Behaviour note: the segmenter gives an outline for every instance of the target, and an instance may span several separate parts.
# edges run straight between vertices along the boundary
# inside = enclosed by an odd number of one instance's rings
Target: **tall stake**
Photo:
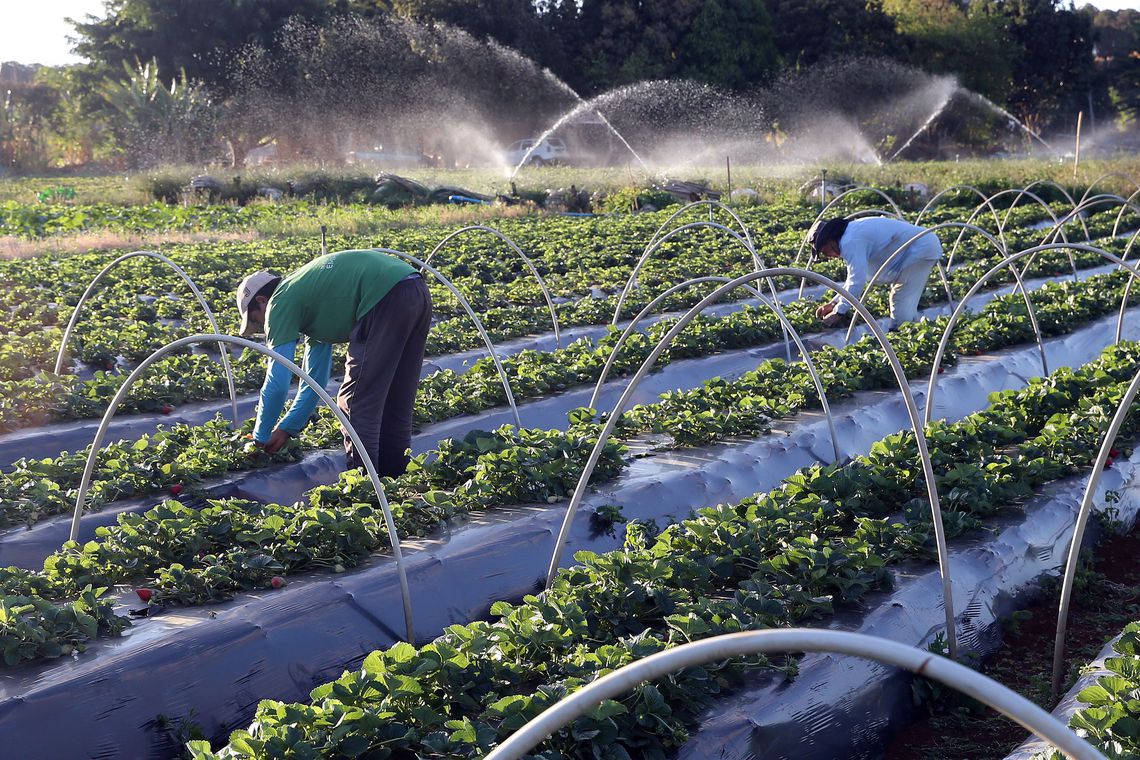
[[[727,189],[728,189],[727,201],[731,204],[732,196],[732,189],[731,170],[730,157],[726,156]]]
[[[1074,178],[1076,180],[1080,156],[1081,133],[1083,118],[1083,111],[1078,113],[1078,118],[1076,132],[1075,154],[1074,167]]]

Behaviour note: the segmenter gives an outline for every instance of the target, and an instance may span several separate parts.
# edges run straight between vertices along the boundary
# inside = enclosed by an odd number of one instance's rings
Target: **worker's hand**
[[[837,305],[833,302],[829,302],[822,305],[816,309],[815,314],[817,318],[824,320],[835,311]]]
[[[274,430],[268,442],[264,443],[264,447],[265,452],[271,455],[275,454],[291,440],[293,435],[279,428]]]
[[[838,324],[842,316],[842,315],[833,309],[830,313],[822,318],[822,322],[829,327]]]

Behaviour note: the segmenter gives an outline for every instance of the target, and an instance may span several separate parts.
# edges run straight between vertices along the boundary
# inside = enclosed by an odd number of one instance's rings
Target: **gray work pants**
[[[350,335],[344,380],[337,397],[338,406],[345,412],[381,476],[397,476],[405,472],[408,462],[407,450],[410,446],[413,408],[432,315],[431,298],[426,284],[421,276],[401,281],[372,309],[355,324]],[[345,435],[346,464],[349,469],[363,467],[363,460],[349,437]]]

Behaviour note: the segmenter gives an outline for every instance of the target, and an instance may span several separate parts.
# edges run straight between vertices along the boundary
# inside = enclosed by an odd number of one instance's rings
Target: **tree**
[[[392,9],[396,14],[421,22],[443,22],[464,30],[479,39],[490,39],[521,52],[533,58],[541,58],[547,49],[548,33],[541,22],[532,0],[393,0]]]
[[[900,53],[902,43],[895,29],[893,20],[883,11],[881,0],[767,0],[776,47],[785,67],[800,68],[835,56],[880,56],[894,58]]]
[[[707,82],[730,89],[741,90],[752,87],[765,80],[778,68],[778,56],[774,42],[770,19],[763,0],[706,0],[688,32],[680,41],[677,72],[680,76]]]
[[[181,72],[223,94],[229,91],[233,59],[248,44],[269,45],[288,19],[295,16],[320,22],[339,9],[338,4],[327,0],[106,0],[105,17],[73,22],[77,33],[75,51],[92,62],[92,75],[102,78],[117,78],[124,64],[134,66],[143,61],[153,61],[161,73]]]
[[[1009,34],[1014,53],[1011,89],[1007,101],[1011,110],[1035,133],[1050,128],[1069,130],[1075,126],[1078,112],[1087,109],[1090,98],[1095,98],[1096,74],[1094,67],[1091,21],[1070,8],[1059,8],[1055,0],[987,0],[979,5],[979,12],[1002,16],[1009,25]]]
[[[993,99],[1003,100],[1011,84],[1013,61],[1013,49],[1005,32],[1004,19],[964,6],[957,0],[884,0],[884,10],[893,17],[899,32],[907,42],[907,53],[902,59],[931,73],[956,75],[963,86]]]
[[[201,85],[191,81],[184,71],[167,86],[159,78],[157,65],[153,60],[135,69],[124,64],[125,78],[104,84],[103,93],[107,112],[123,146],[127,149],[127,160],[134,166],[195,162],[215,157],[218,151],[213,135],[212,123],[214,112],[209,97]]]

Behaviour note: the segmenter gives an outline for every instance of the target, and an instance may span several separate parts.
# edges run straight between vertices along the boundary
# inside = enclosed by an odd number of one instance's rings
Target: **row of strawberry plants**
[[[205,324],[187,299],[147,296],[140,300],[138,273],[118,272],[109,276],[97,302],[91,305],[77,340],[79,358],[102,369],[119,355],[137,361],[160,345],[163,337],[180,333],[155,323],[155,319],[187,321],[186,330],[201,329]],[[75,257],[49,262],[52,272],[44,273],[44,262],[11,264],[0,275],[9,287],[9,295],[0,301],[10,311],[6,341],[17,346],[16,336],[26,336],[30,344],[8,352],[26,357],[24,362],[5,362],[0,351],[0,380],[16,379],[50,364],[57,341],[33,337],[44,327],[69,316],[67,307],[59,309],[44,303],[42,287],[45,280],[62,284],[51,296],[65,304],[78,296],[95,262],[104,263],[101,257]],[[488,326],[497,337],[509,337],[548,328],[548,316],[540,307],[542,299],[535,283],[519,278],[519,263],[484,241],[479,251],[486,260],[477,266],[479,276],[486,279],[489,269],[507,268],[490,278],[490,284],[505,286],[508,290],[493,303],[481,298],[471,273],[474,262],[437,262],[481,309],[485,309]],[[719,271],[746,271],[747,255],[722,235],[706,232],[668,243],[661,256],[650,262],[643,277],[647,283],[673,282],[713,263]],[[201,285],[206,297],[227,324],[232,316],[231,293],[233,272],[228,264],[219,271],[211,256],[190,248],[184,265]],[[454,318],[436,327],[428,348],[437,353],[475,347],[479,337],[463,318]],[[564,324],[594,324],[606,320],[614,304],[596,305],[580,299],[561,308]],[[612,287],[625,280],[637,252],[624,242],[612,256],[611,276],[601,280]],[[276,255],[264,250],[264,244],[247,244],[247,259],[257,248],[256,258],[271,266],[276,259],[285,258],[278,265],[291,268],[311,256],[311,251],[292,251]],[[810,219],[796,220],[792,239],[767,246],[765,259],[781,264],[798,246],[797,238]],[[148,265],[145,276],[147,289],[180,291],[182,284],[168,271],[156,264]],[[578,283],[577,289],[552,283],[556,292],[581,293],[600,281],[596,277],[588,284]],[[436,287],[441,312],[452,308],[444,290]],[[821,265],[829,275],[838,275],[836,262]],[[369,245],[360,241],[345,241],[345,245]],[[635,298],[630,308],[640,306]]]
[[[453,626],[434,642],[418,649],[405,643],[370,654],[359,668],[313,690],[309,705],[262,701],[250,729],[236,732],[218,754],[203,740],[187,745],[195,758],[358,757],[437,756],[455,758],[478,757],[558,699],[618,667],[674,645],[723,633],[801,624],[858,603],[869,591],[890,586],[889,563],[932,555],[923,485],[914,463],[917,448],[912,433],[890,436],[849,464],[807,467],[779,489],[734,505],[709,508],[653,537],[644,527],[629,531],[622,551],[577,554],[578,565],[559,573],[550,591],[515,604],[501,602],[491,607],[495,621]],[[940,491],[963,495],[945,500],[944,508],[967,519],[948,521],[952,532],[1016,504],[1045,483],[1088,466],[1094,447],[1140,358],[1135,344],[1109,349],[1101,360],[1079,370],[1064,369],[1024,390],[996,394],[991,408],[956,423],[936,423],[929,428]],[[684,742],[705,707],[738,681],[745,667],[767,664],[754,658],[710,664],[638,686],[630,694],[603,704],[546,742],[536,758],[661,757]],[[1121,434],[1131,437],[1139,431],[1132,417]],[[794,674],[794,662],[784,662],[785,673]],[[900,504],[908,520],[897,523]]]
[[[307,502],[289,507],[232,500],[212,503],[208,509],[195,510],[171,503],[141,515],[122,515],[117,525],[99,529],[98,539],[81,546],[71,544],[47,559],[39,573],[10,568],[3,573],[4,591],[9,595],[63,598],[93,584],[107,585],[146,576],[147,599],[199,603],[224,598],[237,589],[262,587],[278,575],[329,566],[336,570],[358,563],[387,542],[366,480],[359,472],[346,473],[338,484],[313,490]],[[418,458],[407,476],[388,484],[401,534],[423,535],[441,520],[462,512],[510,502],[556,500],[567,495],[592,440],[591,411],[582,409],[572,415],[570,431],[545,433],[504,428],[495,434],[472,434],[464,442],[445,441],[436,459]],[[947,505],[952,510],[965,504],[977,512],[986,501],[969,481],[982,470],[956,467]],[[1044,385],[1046,403],[1034,401],[1031,409],[1042,419],[1088,395],[1070,382],[1062,391]],[[756,432],[767,425],[763,417],[749,420],[744,424],[713,410],[711,417],[723,416],[722,435]],[[1037,425],[1000,407],[994,419],[1006,421],[1010,434],[1021,434]],[[612,477],[622,470],[619,446],[611,444],[596,478]],[[964,514],[952,511],[948,523],[952,533],[972,525]],[[666,427],[684,430],[684,415],[679,413]],[[914,331],[919,342],[937,337],[937,333]],[[837,367],[837,377],[850,377],[853,366]],[[757,406],[741,400],[722,399],[735,407]],[[1106,371],[1095,367],[1092,373],[1103,380]],[[758,376],[749,380],[763,385],[764,377]],[[948,440],[932,433],[936,444]],[[1056,469],[1042,468],[1056,477]]]
[[[122,376],[103,372],[84,382],[73,376],[42,375],[34,380],[0,383],[4,399],[0,401],[0,429],[11,429],[56,418],[80,418],[98,415],[122,382]],[[216,398],[226,387],[220,367],[196,357],[170,357],[151,370],[160,380],[135,387],[125,405],[125,411],[160,411],[188,401]],[[595,353],[592,342],[580,342],[565,349],[546,354],[529,352],[506,363],[519,397],[596,379],[602,364],[593,357],[583,355]],[[427,385],[434,402],[421,407],[432,413],[416,415],[419,422],[435,421],[465,411],[477,411],[506,400],[497,382],[493,363],[485,359],[463,378],[450,371],[432,376]],[[773,315],[761,314],[729,316],[722,324],[730,346],[745,346],[772,339],[777,333],[778,323]],[[260,381],[259,358],[248,351],[235,362],[236,383],[239,390],[253,390]],[[1052,274],[1065,271],[1069,259],[1063,252],[1055,252],[1036,259],[1030,274]],[[955,292],[963,292],[990,262],[978,262],[979,267],[966,266],[951,273],[951,286]],[[809,308],[789,307],[789,316],[800,332],[813,331],[822,327]],[[930,282],[924,295],[923,304],[938,303],[944,294],[937,282]],[[1092,266],[1103,261],[1093,253],[1076,252],[1080,266]],[[680,294],[674,308],[695,301],[704,291]],[[1100,241],[1110,249],[1123,253],[1124,241]],[[871,303],[880,311],[885,300],[880,293],[872,295]],[[735,322],[741,322],[748,337],[744,342],[730,334],[740,332]],[[1008,270],[994,279],[994,285],[1013,280]],[[155,339],[156,346],[139,346],[149,351],[174,334]],[[720,342],[694,344],[713,351]],[[536,376],[535,365],[550,378],[544,380]],[[433,403],[445,396],[452,402],[444,406]],[[187,362],[193,362],[193,371],[188,371]]]
[[[1076,699],[1084,705],[1071,716],[1069,725],[1095,746],[1108,758],[1115,760],[1140,756],[1140,702],[1136,699],[1140,690],[1140,622],[1133,622],[1125,627],[1111,646],[1115,656],[1105,658],[1103,666],[1111,674],[1098,677],[1096,683],[1080,691]],[[1063,760],[1062,754],[1053,752],[1049,760]]]
[[[184,487],[227,472],[299,457],[302,450],[334,446],[339,434],[334,417],[323,409],[316,423],[306,429],[299,440],[275,457],[250,459],[245,430],[233,431],[221,420],[199,427],[179,425],[133,443],[114,443],[99,452],[91,498],[95,504],[172,487]],[[763,432],[770,416],[784,416],[819,403],[804,366],[771,359],[735,382],[714,380],[692,391],[665,393],[659,402],[632,409],[624,428],[629,435],[647,430],[667,434],[678,444],[692,445],[710,442],[726,436]],[[70,509],[86,455],[86,451],[43,460],[18,460],[10,471],[0,475],[0,524],[30,523]],[[1119,293],[1124,277],[1119,273],[1048,286],[1033,292],[1040,325],[1047,336],[1064,332],[1114,309],[1112,294]],[[889,388],[894,382],[870,337],[844,348],[823,347],[813,355],[830,399],[842,398],[856,390]],[[1019,299],[1007,296],[965,319],[956,332],[951,352],[975,353],[1032,340],[1032,331]],[[698,320],[677,347],[674,356],[697,355],[706,347],[755,340],[757,335],[773,335],[775,328],[763,315],[748,309],[723,320]],[[431,407],[459,412],[499,402],[502,391],[485,367],[473,375],[457,396],[439,390],[433,381],[426,382],[417,405],[422,416]],[[544,354],[517,360],[536,381],[526,391],[540,394],[553,385],[596,375],[605,358],[605,351],[584,346],[570,378],[559,368],[537,366]],[[911,373],[928,367],[941,332],[941,321],[906,325],[894,335],[895,346]],[[651,346],[651,337],[641,336],[627,353],[621,367],[629,368],[640,362]]]

